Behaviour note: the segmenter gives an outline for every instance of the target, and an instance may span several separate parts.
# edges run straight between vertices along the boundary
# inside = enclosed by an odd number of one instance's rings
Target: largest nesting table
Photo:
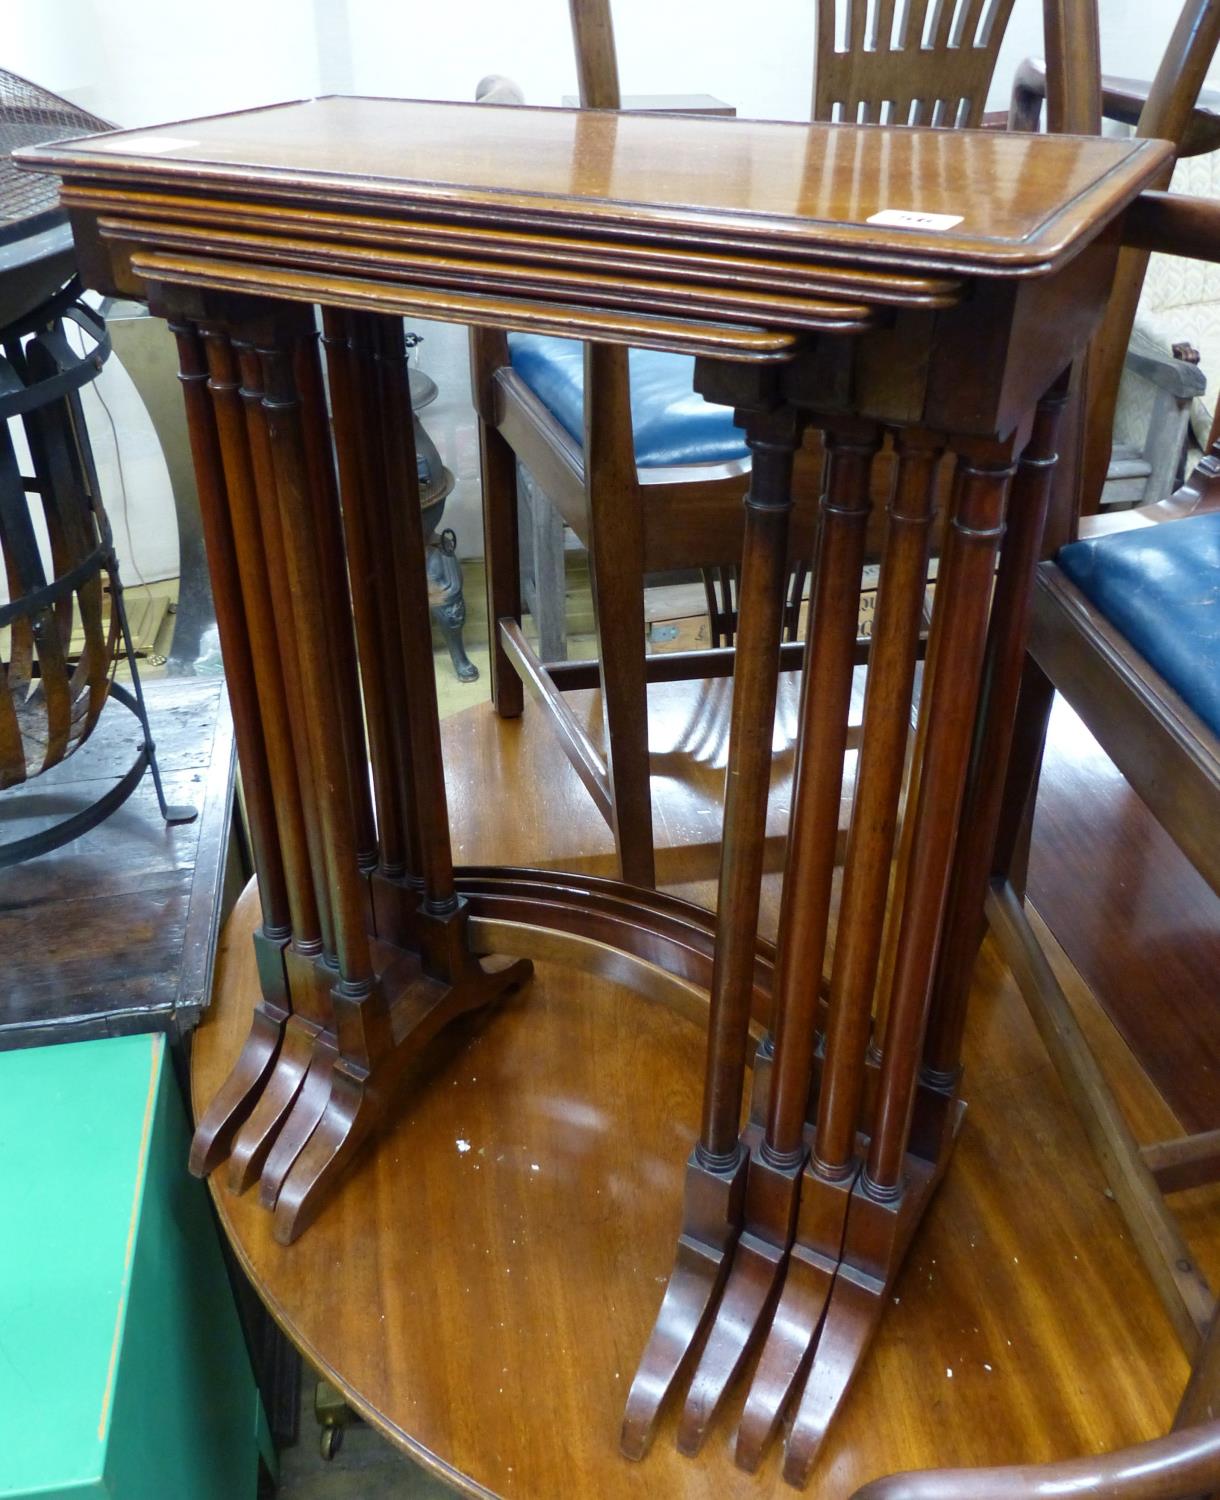
[[[493,1004],[543,956],[601,970],[655,998],[709,997],[702,1122],[688,1162],[675,1264],[625,1405],[622,1451],[642,1458],[665,1400],[690,1375],[677,1443],[693,1454],[747,1355],[760,1348],[736,1438],[737,1463],[753,1469],[787,1415],[785,1478],[803,1484],[865,1352],[957,1132],[961,1034],[1022,658],[1029,586],[1045,526],[1069,372],[1105,307],[1125,210],[1168,160],[1164,144],[933,130],[822,126],[330,98],[36,148],[24,163],[62,175],[85,281],[98,291],[144,298],[175,332],[262,903],[248,1040],[198,1124],[191,1167],[258,1191],[286,1245],[314,1221],[427,1044],[458,1015]],[[616,345],[692,352],[698,391],[733,408],[751,449],[717,910],[589,876],[453,864],[435,697],[402,316],[584,336],[591,379]],[[795,447],[812,426],[827,451],[777,946],[760,943],[757,929]],[[896,454],[831,975],[824,983],[871,464],[884,443]],[[937,469],[955,466],[914,743],[904,772]],[[752,1018],[765,1027],[742,1120]],[[509,462],[490,423],[483,430],[484,466]],[[498,516],[489,515],[488,547],[512,547]]]

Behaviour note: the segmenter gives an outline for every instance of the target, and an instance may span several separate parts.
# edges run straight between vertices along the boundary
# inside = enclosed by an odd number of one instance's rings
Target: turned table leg
[[[317,961],[323,950],[319,912],[313,879],[311,855],[301,801],[301,782],[293,738],[286,680],[295,666],[295,647],[275,613],[281,604],[270,578],[278,558],[261,524],[257,482],[241,392],[237,354],[222,323],[204,323],[201,328],[209,373],[208,387],[220,441],[234,539],[285,870],[292,931],[285,957],[293,1003],[272,1077],[233,1142],[229,1159],[229,1186],[240,1192],[257,1179],[284,1115],[292,1103],[309,1064],[316,1032],[329,1018],[328,986],[320,982]]]
[[[983,906],[1002,809],[1012,736],[1022,678],[1035,569],[1038,563],[1057,459],[1056,444],[1068,395],[1065,380],[1056,385],[1038,404],[1030,440],[1020,457],[1012,489],[1008,523],[1001,551],[986,652],[981,694],[943,942],[939,956],[924,1058],[925,1078],[933,1087],[950,1091],[956,1086],[970,985],[985,922]]]
[[[866,1165],[853,1187],[847,1209],[842,1253],[813,1361],[787,1443],[784,1472],[790,1483],[803,1485],[875,1331],[910,1238],[947,1159],[947,1146],[936,1163],[907,1154],[918,1069],[972,738],[990,602],[990,587],[1013,467],[1007,445],[982,443],[977,449],[959,447],[951,521],[935,594],[942,641],[953,643],[938,656],[931,692],[923,694],[921,712],[927,723],[881,1067]]]
[[[325,859],[325,879],[334,931],[335,979],[331,994],[338,1051],[325,1110],[282,1180],[275,1206],[277,1238],[286,1239],[301,1231],[326,1179],[335,1173],[358,1139],[357,1121],[363,1080],[391,1047],[388,1009],[372,966],[358,856],[361,850],[351,772],[353,745],[348,694],[337,682],[351,620],[344,617],[343,594],[325,579],[316,517],[328,497],[317,493],[321,478],[316,458],[312,465],[293,346],[303,331],[272,326],[260,331],[258,350],[264,381],[263,410],[280,517],[300,663],[302,689],[308,706],[307,731]]]
[[[758,836],[766,817],[780,642],[784,611],[792,465],[802,423],[789,408],[753,411],[745,422],[752,460],[741,577],[740,612],[726,788],[715,951],[701,1130],[686,1169],[683,1220],[673,1271],[652,1333],[629,1393],[620,1439],[624,1454],[638,1459],[646,1452],[661,1408],[715,1304],[741,1223],[747,1158],[738,1141],[756,950],[755,939],[761,887],[763,840]]]
[[[870,501],[869,477],[881,434],[870,424],[857,424],[828,432],[826,474],[805,657],[800,734],[780,921],[775,994],[774,1053],[764,1128],[749,1124],[740,1143],[749,1158],[742,1229],[714,1322],[689,1391],[678,1438],[682,1451],[697,1453],[719,1403],[747,1353],[776,1288],[794,1231],[801,1170],[807,1154],[804,1136],[831,897],[856,642],[859,590]]]
[[[736,1445],[737,1463],[751,1471],[759,1465],[815,1340],[840,1257],[847,1206],[859,1165],[857,1138],[862,1106],[871,1008],[895,835],[924,590],[935,478],[942,443],[934,436],[917,432],[899,436],[866,690],[862,735],[840,906],[813,1144],[794,1185],[799,1204],[788,1236],[790,1247],[781,1294],[741,1418]],[[822,969],[830,871],[825,868],[817,897],[821,919],[814,942],[797,950],[805,984]],[[827,865],[826,846],[833,847],[840,786],[829,763],[819,858]],[[807,899],[808,885],[795,849],[797,820],[794,812],[793,851],[786,870],[784,908]],[[854,599],[837,600],[844,642],[838,648],[845,657],[855,643]],[[845,727],[850,678],[848,673],[834,708]],[[843,746],[837,735],[832,746],[841,778]],[[785,976],[792,961],[785,947],[780,967]],[[789,1126],[783,1139],[789,1150],[794,1147]],[[802,1047],[811,1049],[812,1035],[806,1030]],[[784,1103],[773,1093],[773,1108]]]
[[[192,1143],[190,1166],[198,1175],[204,1175],[226,1156],[234,1134],[249,1113],[275,1060],[291,1003],[284,956],[292,931],[287,885],[275,814],[275,798],[259,706],[250,636],[247,626],[216,421],[207,390],[208,373],[201,341],[194,327],[171,305],[162,307],[176,340],[190,444],[196,477],[237,746],[242,766],[249,826],[263,918],[255,939],[262,996],[253,1012],[250,1032],[235,1068],[201,1120]]]

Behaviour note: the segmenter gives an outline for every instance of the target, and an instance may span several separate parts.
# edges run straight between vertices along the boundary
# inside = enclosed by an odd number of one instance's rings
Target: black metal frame
[[[80,285],[75,279],[39,308],[0,332],[0,347],[12,352],[26,334],[40,333],[45,348],[53,348],[57,372],[27,385],[8,364],[11,376],[0,390],[0,423],[61,401],[74,407],[76,444],[90,490],[91,514],[98,533],[98,545],[83,561],[48,584],[0,608],[0,627],[9,624],[32,607],[45,608],[71,593],[92,575],[105,571],[109,580],[112,617],[117,622],[132,680],[130,689],[112,679],[106,692],[134,714],[142,729],[142,740],[131,767],[98,799],[50,828],[28,836],[0,843],[0,869],[64,846],[99,824],[133,794],[147,769],[151,772],[159,808],[167,824],[191,823],[197,815],[195,807],[167,804],[141,685],[109,521],[100,502],[95,468],[78,402],[78,391],[99,375],[111,350],[103,319],[79,301]],[[95,343],[91,352],[77,355],[62,337],[62,320],[75,321]],[[24,488],[41,488],[42,476]]]

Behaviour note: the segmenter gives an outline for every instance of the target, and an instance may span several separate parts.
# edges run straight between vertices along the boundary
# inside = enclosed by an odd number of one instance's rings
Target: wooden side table
[[[959,1118],[961,1009],[935,986],[937,954],[978,940],[986,871],[1021,659],[1029,582],[1040,544],[1068,370],[1098,321],[1115,267],[1123,211],[1168,159],[1162,144],[333,98],[42,148],[24,160],[62,173],[85,276],[99,289],[144,297],[175,329],[260,884],[259,975],[247,1045],[198,1125],[191,1164],[258,1191],[286,1245],[314,1220],[428,1042],[453,1020],[527,980],[530,957],[575,959],[670,1000],[709,994],[702,1123],[686,1168],[684,1219],[672,1273],[626,1403],[621,1448],[642,1458],[665,1400],[691,1371],[677,1444],[696,1453],[750,1348],[762,1344],[737,1436],[737,1463],[754,1468],[789,1411],[785,1477],[803,1484],[880,1321],[895,1274],[950,1156]],[[697,390],[734,409],[752,447],[717,910],[582,875],[453,867],[416,513],[389,502],[415,468],[405,410],[404,314],[586,336],[587,388],[626,343],[694,353]],[[756,939],[794,454],[807,426],[820,429],[828,458],[804,672],[804,699],[777,948]],[[871,465],[884,445],[896,454],[833,969],[824,973]],[[898,817],[936,474],[950,460],[954,476],[901,838]],[[745,1127],[741,1122],[751,1014],[765,1024]],[[314,308],[322,305],[335,445],[330,448]],[[520,631],[494,598],[499,673]],[[513,462],[501,436],[484,431],[484,476]],[[573,720],[571,739],[593,795],[605,790]],[[515,560],[516,539],[489,526],[487,546]]]

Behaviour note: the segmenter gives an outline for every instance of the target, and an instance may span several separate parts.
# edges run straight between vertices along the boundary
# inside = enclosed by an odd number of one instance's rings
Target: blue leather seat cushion
[[[733,424],[732,409],[708,403],[693,390],[693,356],[631,348],[628,354],[636,463],[641,468],[720,462],[749,457],[742,431]],[[583,373],[583,345],[580,341],[520,333],[508,337],[512,367],[578,444],[584,445]]]
[[[1220,511],[1068,544],[1056,555],[1058,564],[1105,617],[1218,735],[1220,731]]]

